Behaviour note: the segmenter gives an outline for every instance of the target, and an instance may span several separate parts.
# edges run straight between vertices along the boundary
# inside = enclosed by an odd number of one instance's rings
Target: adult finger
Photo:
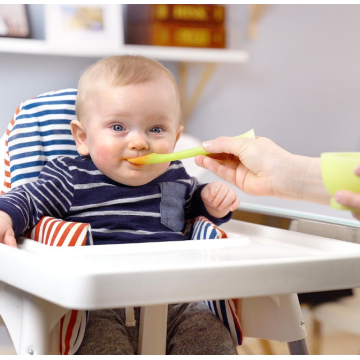
[[[351,208],[360,210],[360,194],[358,194],[344,190],[343,190],[336,192],[334,196],[335,200],[342,205],[346,206]]]
[[[222,153],[233,154],[239,156],[243,147],[246,146],[253,141],[255,141],[254,139],[246,138],[223,137],[220,137],[213,140],[203,142],[202,147],[207,151],[213,153]]]
[[[225,180],[235,185],[237,184],[235,182],[236,178],[236,172],[235,170],[224,165],[222,163],[215,159],[211,158],[207,156],[197,156],[195,160],[195,161],[197,165],[206,169],[212,172],[216,175]]]

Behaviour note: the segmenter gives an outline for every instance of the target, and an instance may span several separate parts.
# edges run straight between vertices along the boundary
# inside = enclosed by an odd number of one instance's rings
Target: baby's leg
[[[138,327],[125,327],[125,313],[124,309],[114,309],[112,310],[102,310],[90,311],[88,324],[87,325],[83,341],[77,353],[79,355],[132,355],[136,354]]]
[[[167,354],[178,355],[237,355],[236,347],[228,330],[223,324],[208,308],[204,302],[197,303],[169,305],[167,344]]]

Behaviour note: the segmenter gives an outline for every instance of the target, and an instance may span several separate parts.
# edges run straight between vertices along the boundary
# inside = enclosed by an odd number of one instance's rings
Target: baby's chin
[[[168,166],[163,166],[166,164],[162,164],[162,169],[151,174],[142,172],[134,172],[133,176],[130,175],[125,177],[123,176],[110,176],[106,175],[109,177],[113,180],[123,185],[134,187],[142,186],[147,184],[155,180],[159,177],[167,170]],[[148,166],[155,166],[153,165],[145,165]]]

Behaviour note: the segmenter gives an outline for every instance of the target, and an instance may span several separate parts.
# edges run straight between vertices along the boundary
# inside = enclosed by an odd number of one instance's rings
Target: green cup
[[[360,178],[354,174],[354,168],[360,164],[360,153],[337,153],[321,153],[321,170],[323,183],[331,195],[331,207],[335,209],[344,210],[348,210],[360,213],[360,209],[353,209],[339,204],[334,198],[334,194],[339,190],[346,190],[360,194]]]

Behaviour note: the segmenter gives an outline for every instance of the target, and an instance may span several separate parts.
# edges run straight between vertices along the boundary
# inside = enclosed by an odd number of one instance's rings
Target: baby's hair
[[[123,55],[125,56],[114,56],[101,59],[87,68],[81,77],[78,86],[78,93],[76,103],[76,114],[78,119],[81,120],[84,105],[91,95],[103,89],[104,84],[111,87],[124,86],[134,84],[133,85],[154,81],[165,75],[173,83],[176,93],[177,99],[179,106],[179,122],[181,117],[180,112],[179,94],[176,82],[170,71],[157,61],[141,56]]]

